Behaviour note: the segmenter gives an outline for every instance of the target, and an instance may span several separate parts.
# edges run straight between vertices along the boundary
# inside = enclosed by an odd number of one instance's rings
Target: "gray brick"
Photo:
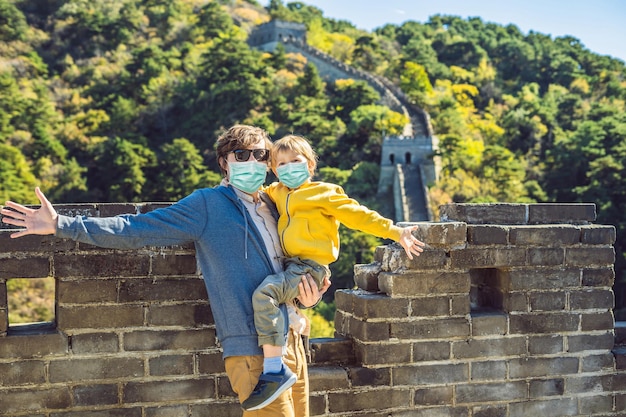
[[[562,417],[567,416],[574,416],[578,415],[577,399],[569,398],[564,398],[560,399],[539,401],[529,401],[509,404],[509,417],[556,416]]]
[[[173,417],[188,416],[188,406],[184,405],[180,405],[178,406],[164,406],[156,408],[146,408],[145,413],[146,417]],[[228,416],[228,414],[221,414],[220,412],[219,416]],[[204,415],[210,415],[207,410]],[[217,411],[222,409],[218,408],[217,410],[211,409]]]
[[[328,394],[329,410],[332,413],[336,413],[360,411],[369,409],[374,410],[380,410],[380,399],[385,397],[385,405],[389,408],[404,406],[410,403],[411,397],[411,391],[408,389],[394,388],[392,389],[379,389],[369,395],[364,395],[359,392],[332,392]]]
[[[310,339],[310,349],[313,363],[318,364],[324,364],[326,363],[341,366],[355,363],[355,356],[353,343],[352,339],[337,337],[339,338],[316,338]]]
[[[508,401],[517,401],[526,399],[527,393],[527,387],[525,381],[518,381],[516,382],[483,383],[461,384],[456,386],[456,401],[460,404],[481,402],[486,403],[505,400]]]
[[[538,398],[552,396],[562,396],[564,392],[564,379],[560,378],[551,379],[531,380],[529,386],[530,398]]]
[[[150,267],[150,256],[147,254],[140,254],[136,252],[129,253],[125,252],[113,252],[102,254],[55,254],[54,259],[55,277],[127,277],[148,276]]]
[[[507,407],[504,405],[495,405],[491,406],[490,405],[486,406],[478,406],[472,408],[472,417],[507,417]]]
[[[198,300],[206,300],[206,290],[203,281],[197,278],[163,279],[145,278],[147,279],[130,279],[120,282],[119,297],[120,302],[153,301],[169,301]]]
[[[613,353],[609,351],[606,352],[608,353],[602,354],[584,356],[581,360],[582,364],[581,368],[582,372],[591,372],[608,371],[612,371],[615,367],[615,357]]]
[[[450,301],[448,296],[435,297],[420,297],[410,300],[411,311],[411,316],[419,317],[438,316],[446,316],[450,315]]]
[[[356,292],[352,294],[355,296],[352,313],[358,318],[361,319],[386,318],[404,318],[409,316],[409,299],[393,299],[383,294],[361,293]]]
[[[170,326],[197,327],[203,327],[209,325],[214,324],[214,320],[210,306],[207,301],[201,301],[196,303],[168,305],[158,304],[151,304],[147,309],[147,325],[152,326]]]
[[[451,404],[453,401],[453,393],[454,395],[453,387],[432,387],[434,388],[415,389],[414,403],[417,405],[424,405],[428,406],[433,405],[442,405]]]
[[[214,352],[206,353],[202,353],[197,355],[198,367],[198,372],[203,375],[223,373],[225,372],[225,367],[221,351],[216,351]]]
[[[118,403],[118,388],[117,384],[96,384],[94,385],[79,385],[72,387],[72,392],[74,400],[77,406],[91,406],[114,405]]]
[[[413,366],[402,366],[394,368],[392,375],[392,382],[394,386],[401,385],[423,385],[427,384],[440,385],[452,384],[461,382],[465,382],[469,380],[469,368],[467,364],[455,363],[456,364],[449,363],[447,364],[423,365]]]
[[[601,309],[613,309],[615,305],[614,295],[612,290],[594,289],[586,289],[581,291],[572,291],[570,294],[570,305],[572,310]]]
[[[535,292],[529,294],[529,299],[530,303],[531,311],[561,311],[566,310],[566,294],[563,292]]]
[[[217,403],[213,402],[209,405],[199,404],[195,404],[190,407],[191,411],[190,417],[201,417],[216,416],[223,417],[240,417],[242,413],[241,406],[238,401],[233,401],[227,402],[219,402]],[[181,415],[179,414],[171,417],[181,417]],[[145,417],[151,417],[153,416],[148,415]],[[155,417],[162,417],[157,415]]]
[[[615,276],[615,272],[613,267],[608,268],[590,269],[586,268],[583,270],[582,283],[583,286],[598,287],[610,287],[614,285]]]
[[[142,359],[138,358],[112,358],[105,357],[101,358],[58,360],[51,361],[49,367],[50,377],[50,381],[54,383],[61,382],[73,382],[94,380],[139,377],[144,376],[144,364]]]
[[[587,350],[612,350],[614,343],[614,338],[613,334],[609,332],[597,334],[590,334],[572,335],[568,336],[568,350],[571,352],[579,352]]]
[[[613,265],[615,262],[615,251],[612,246],[600,247],[602,246],[594,247],[585,246],[587,247],[576,247],[566,248],[565,257],[565,266],[590,267],[599,267]]]
[[[511,291],[523,290],[560,289],[580,286],[581,274],[579,268],[564,269],[560,268],[540,269],[530,268],[528,269],[515,269],[499,271],[499,276],[503,281],[503,287]]]
[[[470,363],[471,369],[471,381],[496,380],[506,380],[507,366],[506,361],[498,360],[492,361],[472,362]]]
[[[380,263],[372,263],[370,264],[360,264],[354,266],[354,280],[357,287],[366,291],[378,291],[378,275],[381,271],[381,267]]]
[[[430,247],[449,249],[455,247],[464,246],[467,241],[467,225],[462,222],[429,222],[411,223],[399,222],[398,226],[402,227],[412,225],[417,225],[418,229],[412,234]]]
[[[64,409],[71,406],[71,396],[68,387],[53,387],[46,389],[30,387],[22,389],[4,390],[2,398],[2,412],[9,416],[12,415],[23,415],[27,413],[36,413],[43,409]]]
[[[392,273],[384,272],[379,275],[379,288],[388,295],[392,297],[402,297],[457,293],[468,293],[470,286],[470,279],[469,274],[461,272],[444,272],[400,273]]]
[[[67,280],[62,278],[57,280],[57,299],[60,304],[66,303],[79,304],[102,302],[117,302],[117,291],[118,279],[102,279],[90,280],[86,279],[78,280]]]
[[[68,351],[68,344],[67,337],[59,332],[45,334],[34,334],[4,337],[0,338],[0,358],[19,358],[22,360],[41,357],[51,355],[65,355]]]
[[[530,204],[528,208],[528,224],[535,224],[564,223],[577,224],[587,224],[596,220],[596,209],[595,204],[589,203],[544,203],[540,204]]]
[[[609,330],[614,328],[614,320],[613,315],[611,311],[604,313],[590,314],[586,314],[582,315],[581,320],[581,330],[584,331],[605,330]]]
[[[130,382],[125,385],[123,391],[123,401],[128,403],[143,402],[162,402],[188,400],[205,400],[211,398],[215,398],[215,391],[214,384],[212,379],[195,379],[191,380],[176,380],[160,381],[138,382]]]
[[[375,344],[356,343],[355,347],[357,363],[361,363],[366,366],[371,365],[382,365],[389,364],[410,363],[411,361],[411,343]]]
[[[413,356],[413,362],[436,361],[448,360],[451,359],[451,343],[446,341],[434,341],[432,342],[416,342],[412,344]]]
[[[141,326],[144,322],[144,310],[142,306],[138,305],[95,305],[87,307],[83,307],[79,305],[71,306],[59,305],[57,308],[57,316],[58,328],[62,330],[79,329],[88,329],[117,328]]]
[[[566,331],[574,331],[578,330],[579,324],[579,315],[574,313],[532,313],[530,314],[510,315],[510,334],[543,333],[554,333]]]
[[[508,244],[508,238],[509,228],[504,226],[486,225],[468,225],[467,229],[468,235],[468,242],[473,245],[504,245]]]
[[[616,239],[616,230],[615,226],[609,225],[607,226],[603,225],[589,225],[583,226],[581,228],[582,235],[581,240],[582,244],[601,245],[606,244],[611,245],[615,243]]]
[[[525,337],[506,337],[508,338],[486,339],[469,339],[465,341],[452,343],[452,347],[453,357],[458,359],[473,358],[496,357],[501,357],[522,355],[526,353],[526,342]]]
[[[494,313],[472,313],[471,317],[472,333],[473,336],[500,335],[504,335],[508,333],[508,316],[503,313],[496,312]]]
[[[600,413],[611,413],[608,415],[613,415],[611,412],[613,411],[613,399],[611,395],[596,395],[592,396],[585,396],[583,401],[580,402],[580,408],[579,413],[582,415],[597,415]]]
[[[131,351],[139,351],[162,350],[183,349],[200,350],[215,346],[215,331],[212,329],[199,329],[201,330],[161,331],[135,331],[124,334],[124,350]]]
[[[0,385],[5,387],[35,384],[43,384],[45,381],[45,362],[34,360],[25,361],[6,363],[0,363]]]
[[[489,248],[456,250],[450,250],[450,264],[452,268],[477,268],[522,266],[526,264],[526,253],[525,249],[516,247],[506,248],[493,248]]]
[[[542,247],[538,248],[530,247],[527,250],[528,261],[529,265],[534,266],[556,266],[564,264],[565,256],[565,248],[550,248]]]
[[[149,373],[151,376],[186,375],[192,375],[194,372],[194,357],[190,354],[185,355],[165,355],[149,359]]]
[[[464,222],[470,224],[497,224],[501,225],[526,224],[527,220],[527,205],[523,204],[505,204],[497,203],[475,204],[464,204],[457,203],[453,204],[448,204],[440,206],[440,215],[441,221],[455,221]]]
[[[510,360],[509,371],[511,378],[544,377],[572,374],[578,373],[578,359],[570,357],[558,357],[556,358],[522,358]]]
[[[465,318],[443,318],[439,319],[434,319],[416,320],[409,322],[394,322],[390,323],[391,329],[391,337],[395,337],[399,339],[431,339],[438,338],[442,339],[455,338],[467,338],[469,335],[469,321]]]
[[[389,272],[401,271],[406,269],[419,271],[440,270],[446,267],[448,262],[447,252],[443,249],[426,246],[423,252],[418,256],[414,256],[413,260],[408,259],[406,254],[399,244],[393,244],[385,247],[381,252],[381,258],[380,262],[382,271]]]
[[[50,261],[48,257],[30,256],[23,258],[4,258],[0,263],[0,279],[19,278],[45,278],[51,276]]]
[[[390,385],[391,381],[391,368],[374,368],[352,367],[347,369],[351,386],[377,386]]]
[[[557,247],[571,245],[580,243],[581,237],[581,232],[579,227],[567,225],[541,225],[537,226],[517,226],[510,229],[510,241],[512,245],[525,246],[538,246]]]
[[[532,355],[541,355],[554,354],[564,352],[564,336],[557,334],[550,334],[552,335],[538,336],[529,336],[528,340],[529,352]]]
[[[340,389],[347,389],[349,385],[348,373],[345,369],[337,367],[311,367],[309,370],[310,392],[325,391],[332,391]]]
[[[367,341],[371,342],[376,341],[385,341],[389,339],[390,335],[389,323],[381,322],[362,321],[355,318],[350,319],[350,335],[354,338],[361,341]]]
[[[194,254],[189,254],[173,253],[171,254],[162,254],[151,258],[151,271],[154,276],[189,275],[199,275],[199,271],[195,256]],[[203,285],[199,295],[200,296],[206,299],[206,290]],[[202,284],[202,280],[198,276],[197,278]]]

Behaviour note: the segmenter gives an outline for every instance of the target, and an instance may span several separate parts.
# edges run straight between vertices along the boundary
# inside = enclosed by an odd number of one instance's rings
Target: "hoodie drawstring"
[[[239,199],[238,198],[239,205],[243,215],[245,223],[244,245],[244,253],[245,259],[248,259],[248,254],[247,247],[249,230],[248,221],[247,210],[243,202]]]

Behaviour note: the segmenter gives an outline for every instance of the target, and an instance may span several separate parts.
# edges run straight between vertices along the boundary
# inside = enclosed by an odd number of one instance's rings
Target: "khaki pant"
[[[313,277],[319,288],[320,288],[325,276],[330,276],[330,271],[327,266],[321,265],[311,260],[305,260],[295,257],[285,259],[285,271],[267,276],[253,294],[252,301],[254,312],[254,321],[258,336],[259,346],[265,345],[284,346],[285,342],[283,333],[286,319],[278,306],[281,304],[290,302],[299,296],[299,286],[302,276],[308,273]]]
[[[296,383],[273,402],[260,410],[252,411],[243,411],[243,417],[309,417],[309,389],[308,372],[305,351],[301,336],[290,328],[288,339],[286,353],[283,358],[285,363],[294,373],[297,377]],[[233,389],[238,396],[240,403],[247,399],[256,386],[263,367],[263,356],[235,356],[224,359],[227,374]]]

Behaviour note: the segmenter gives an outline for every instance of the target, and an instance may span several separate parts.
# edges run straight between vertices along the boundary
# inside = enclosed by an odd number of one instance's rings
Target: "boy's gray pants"
[[[286,322],[287,318],[280,312],[279,305],[290,301],[298,297],[299,293],[298,285],[301,281],[301,277],[307,273],[311,275],[320,289],[325,276],[330,276],[330,271],[327,266],[321,265],[311,260],[305,260],[295,257],[285,259],[285,271],[267,276],[255,291],[252,298],[252,302],[254,310],[254,320],[257,333],[259,346],[265,345],[284,346],[286,342],[285,336]]]

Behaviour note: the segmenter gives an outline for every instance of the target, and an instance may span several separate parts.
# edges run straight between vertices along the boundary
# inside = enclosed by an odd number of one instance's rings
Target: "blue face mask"
[[[247,193],[253,193],[259,190],[265,181],[267,172],[267,164],[255,161],[249,161],[245,162],[228,162],[229,174],[229,181],[232,186]]]
[[[307,162],[296,162],[283,165],[277,168],[276,172],[279,179],[284,185],[290,188],[294,189],[299,187],[305,182],[309,179],[310,175]]]

